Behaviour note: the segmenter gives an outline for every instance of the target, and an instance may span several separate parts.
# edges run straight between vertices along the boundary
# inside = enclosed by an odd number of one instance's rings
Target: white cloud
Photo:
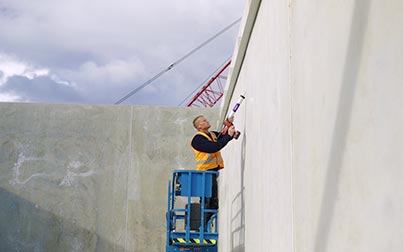
[[[33,78],[41,76],[45,76],[49,74],[49,69],[43,68],[37,68],[31,65],[30,64],[9,56],[4,54],[0,54],[0,72],[2,73],[0,77],[0,85],[2,85],[6,83],[10,77],[15,76],[23,76],[29,79],[33,79]]]
[[[16,102],[21,100],[21,97],[13,94],[7,93],[0,93],[0,102]]]
[[[33,101],[37,102],[47,96],[40,93],[46,94],[51,90],[60,90],[65,93],[66,96],[71,97],[76,97],[74,94],[74,85],[68,81],[62,79],[56,74],[51,72],[49,68],[40,67],[6,54],[0,54],[0,102],[16,102],[21,101],[26,102]],[[41,91],[42,87],[47,87],[48,90]],[[60,95],[60,100],[63,100],[63,92]],[[60,85],[64,86],[68,86],[68,88],[61,88]],[[39,79],[42,85],[38,84]]]

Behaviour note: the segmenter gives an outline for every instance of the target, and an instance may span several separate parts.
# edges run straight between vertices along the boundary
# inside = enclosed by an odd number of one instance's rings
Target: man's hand
[[[235,130],[235,129],[233,125],[229,127],[228,129],[228,133],[232,138],[234,136]]]
[[[234,119],[234,116],[232,116],[226,119],[231,123],[233,123]]]

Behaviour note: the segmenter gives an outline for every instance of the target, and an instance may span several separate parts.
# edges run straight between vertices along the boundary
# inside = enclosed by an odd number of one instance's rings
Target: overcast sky
[[[55,103],[112,104],[163,70],[234,21],[242,16],[245,0],[157,0],[149,1],[127,0],[0,0],[0,101]],[[123,104],[176,106],[229,58],[233,52],[240,22],[194,54],[170,70],[157,80],[128,99]]]

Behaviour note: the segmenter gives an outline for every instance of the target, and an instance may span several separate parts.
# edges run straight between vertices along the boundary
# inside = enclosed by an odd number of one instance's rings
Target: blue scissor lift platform
[[[218,218],[217,220],[218,210],[214,209],[205,209],[205,201],[212,196],[212,185],[213,175],[218,176],[218,172],[212,171],[182,170],[174,170],[172,180],[168,184],[168,208],[166,216],[167,220],[166,241],[166,252],[183,251],[217,252],[218,244]],[[208,215],[212,215],[209,221],[205,224],[205,219]]]

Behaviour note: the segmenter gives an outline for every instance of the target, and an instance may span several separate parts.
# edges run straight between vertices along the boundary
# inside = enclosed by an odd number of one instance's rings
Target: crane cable
[[[175,66],[180,63],[194,53],[200,49],[220,35],[226,31],[237,23],[242,19],[240,18],[237,19],[216,34],[198,46],[182,57],[154,76],[133,90],[116,102],[113,104],[120,104],[127,99],[148,85],[165,73],[172,69]]]

